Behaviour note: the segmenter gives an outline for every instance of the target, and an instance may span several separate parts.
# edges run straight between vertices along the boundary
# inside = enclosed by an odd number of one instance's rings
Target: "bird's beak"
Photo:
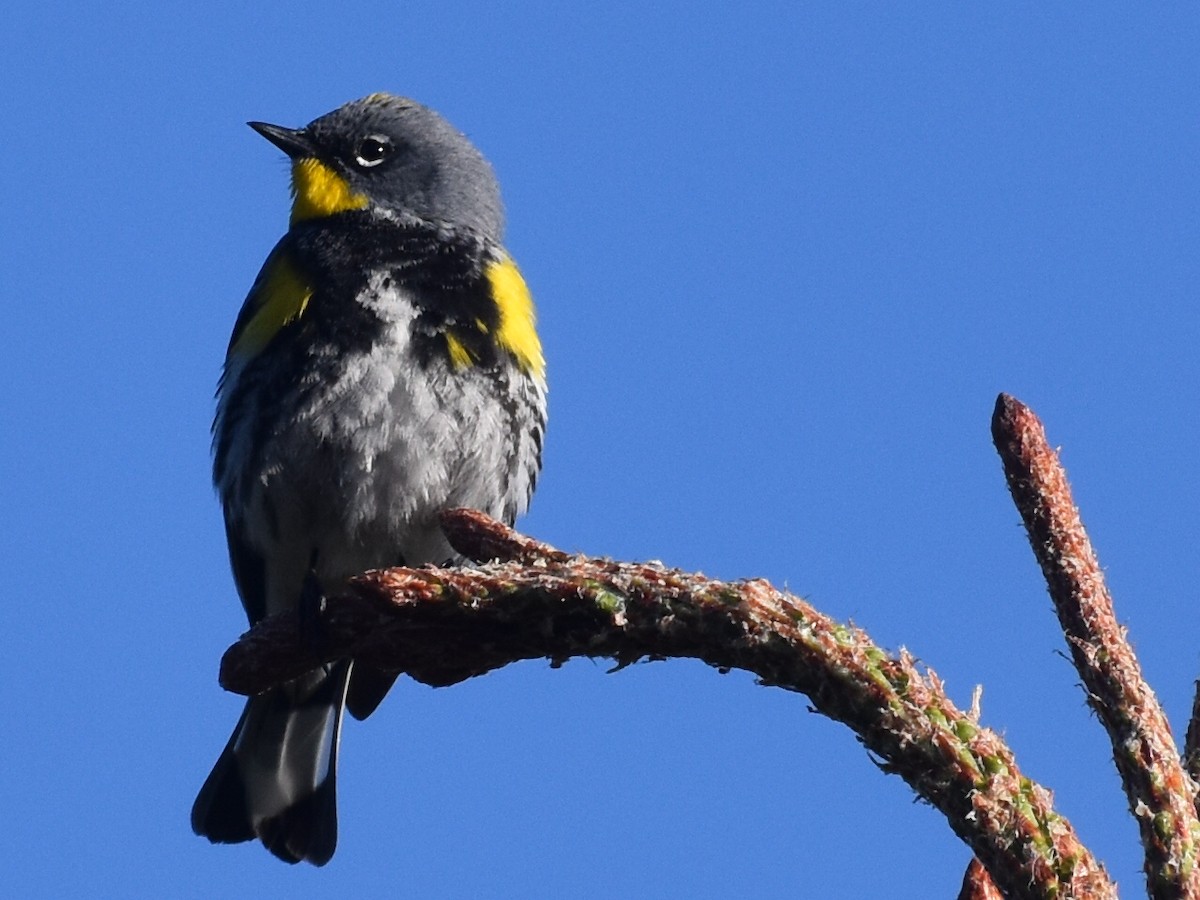
[[[254,130],[272,143],[294,160],[309,157],[316,156],[315,147],[306,130],[300,129],[292,129],[262,122],[253,121],[246,123]]]

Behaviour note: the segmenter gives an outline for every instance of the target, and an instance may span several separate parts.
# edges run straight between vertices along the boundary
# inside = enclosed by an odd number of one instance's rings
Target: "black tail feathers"
[[[350,668],[348,661],[315,670],[291,683],[250,699],[227,745],[197,796],[191,815],[192,831],[218,843],[235,843],[259,838],[269,851],[289,864],[304,860],[319,866],[331,860],[337,844],[336,768],[340,726]]]

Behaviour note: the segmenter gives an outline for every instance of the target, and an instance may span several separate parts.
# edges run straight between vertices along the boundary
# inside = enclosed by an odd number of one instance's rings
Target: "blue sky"
[[[567,549],[662,561],[726,578],[765,576],[935,668],[961,706],[982,683],[984,722],[1007,736],[1027,774],[1043,783],[1128,894],[1141,893],[1140,851],[1101,729],[1087,710],[988,436],[995,394],[1013,392],[1046,418],[1147,674],[1182,735],[1200,662],[1195,622],[1200,493],[1193,471],[1198,432],[1196,223],[1200,214],[1200,13],[1153,6],[1009,4],[990,12],[957,4],[606,4],[590,10],[549,3],[271,4],[23,4],[10,10],[0,39],[5,303],[0,498],[8,598],[0,607],[0,680],[10,697],[2,795],[8,823],[0,861],[13,896],[215,896],[642,897],[954,896],[969,855],[938,815],[874,766],[848,731],[808,712],[805,699],[683,661],[639,665],[610,676],[603,662],[526,663],[444,691],[403,682],[371,721],[347,723],[342,742],[340,851],[325,870],[285,867],[256,845],[214,847],[189,833],[189,805],[241,708],[215,684],[218,656],[242,629],[208,470],[212,394],[229,329],[260,262],[286,225],[286,168],[278,152],[242,124],[249,118],[297,125],[372,90],[407,94],[441,110],[494,161],[509,210],[508,244],[535,292],[550,369],[551,415],[544,476],[525,530]]]

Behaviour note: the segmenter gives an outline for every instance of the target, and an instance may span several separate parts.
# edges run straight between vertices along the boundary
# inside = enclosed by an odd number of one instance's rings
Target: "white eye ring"
[[[392,141],[384,135],[373,134],[368,136],[360,143],[355,156],[355,160],[360,167],[368,168],[379,165],[392,152]]]

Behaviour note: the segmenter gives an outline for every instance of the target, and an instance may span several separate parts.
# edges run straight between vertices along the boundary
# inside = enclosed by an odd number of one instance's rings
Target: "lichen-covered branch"
[[[993,420],[993,438],[1003,462],[1008,483],[1044,575],[1074,663],[1086,689],[1089,702],[1110,736],[1115,762],[1141,833],[1150,895],[1155,898],[1200,898],[1199,831],[1195,804],[1196,787],[1182,765],[1165,716],[1151,688],[1144,682],[1137,659],[1116,619],[1100,567],[1076,509],[1063,468],[1047,442],[1043,426],[1030,409],[1008,395],[999,396]]]
[[[242,694],[257,693],[331,659],[350,657],[402,672],[431,685],[448,685],[522,659],[547,658],[555,665],[573,656],[608,657],[623,665],[643,658],[692,657],[721,669],[740,668],[754,673],[762,683],[804,693],[818,711],[849,726],[886,770],[899,775],[941,812],[982,863],[1005,896],[1015,898],[1115,898],[1115,888],[1066,820],[1053,810],[1048,792],[1022,775],[1009,749],[996,734],[953,705],[933,671],[918,668],[906,651],[895,658],[874,645],[860,629],[833,621],[803,601],[759,580],[729,583],[662,567],[569,555],[519,535],[477,513],[460,510],[445,514],[443,526],[455,547],[474,560],[494,560],[475,568],[392,569],[355,578],[342,595],[328,599],[318,642],[290,616],[263,621],[227,652],[222,662],[221,684]]]

